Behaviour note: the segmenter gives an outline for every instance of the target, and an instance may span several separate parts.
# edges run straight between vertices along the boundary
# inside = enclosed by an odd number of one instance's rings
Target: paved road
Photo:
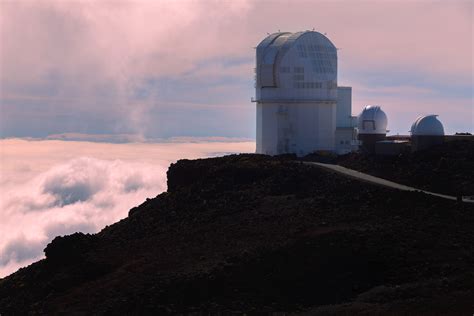
[[[334,171],[345,175],[354,178],[364,181],[388,187],[406,191],[416,191],[450,200],[458,200],[455,196],[446,195],[428,191],[422,190],[390,181],[361,172],[338,165],[321,163],[315,162],[305,162],[303,163],[313,165]],[[461,201],[469,203],[474,203],[474,200],[467,197],[463,197]]]

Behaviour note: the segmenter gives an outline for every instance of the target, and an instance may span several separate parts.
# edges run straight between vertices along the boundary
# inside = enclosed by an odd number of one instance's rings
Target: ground
[[[431,191],[455,196],[462,195],[474,195],[474,151],[474,141],[454,141],[438,145],[423,151],[412,153],[408,152],[397,156],[380,156],[359,154],[355,153],[338,157],[335,162],[346,167],[364,172],[393,181]]]
[[[402,192],[365,183],[294,161],[291,156],[273,158],[261,155],[233,155],[228,157],[197,160],[183,160],[171,166],[168,172],[168,191],[130,210],[128,217],[94,235],[77,234],[57,238],[45,248],[46,258],[0,281],[0,314],[167,314],[205,312],[288,312],[306,315],[398,314],[431,315],[435,314],[470,315],[474,310],[474,205],[445,200],[415,192]]]

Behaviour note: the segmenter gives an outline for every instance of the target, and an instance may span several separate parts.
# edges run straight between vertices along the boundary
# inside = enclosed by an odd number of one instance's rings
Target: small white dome
[[[428,115],[426,116],[422,116],[418,117],[412,125],[411,130],[411,134],[414,135],[441,136],[445,135],[444,134],[444,129],[442,124],[437,118],[438,115]]]
[[[387,134],[387,122],[388,122],[386,114],[381,110],[380,106],[368,105],[363,110],[358,117],[358,124],[359,134]]]

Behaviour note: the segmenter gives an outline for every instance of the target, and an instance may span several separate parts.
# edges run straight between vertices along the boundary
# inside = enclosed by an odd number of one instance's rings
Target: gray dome
[[[411,130],[411,134],[414,135],[439,136],[444,136],[444,128],[441,122],[437,118],[438,115],[427,115],[418,117],[412,125]]]
[[[387,126],[388,122],[387,117],[384,111],[382,111],[380,106],[373,105],[369,105],[364,107],[363,111],[359,114],[358,119],[358,126],[359,134],[387,134]]]

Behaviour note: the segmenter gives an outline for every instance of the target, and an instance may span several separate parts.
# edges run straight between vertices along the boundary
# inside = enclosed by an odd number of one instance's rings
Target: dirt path
[[[400,190],[409,191],[416,191],[446,199],[457,201],[457,197],[448,195],[441,194],[423,190],[408,186],[397,183],[377,177],[338,165],[322,163],[314,162],[303,162],[306,164],[314,165],[320,167],[340,173],[353,178],[372,183]],[[463,197],[461,201],[469,203],[474,203],[473,199],[467,197]]]

